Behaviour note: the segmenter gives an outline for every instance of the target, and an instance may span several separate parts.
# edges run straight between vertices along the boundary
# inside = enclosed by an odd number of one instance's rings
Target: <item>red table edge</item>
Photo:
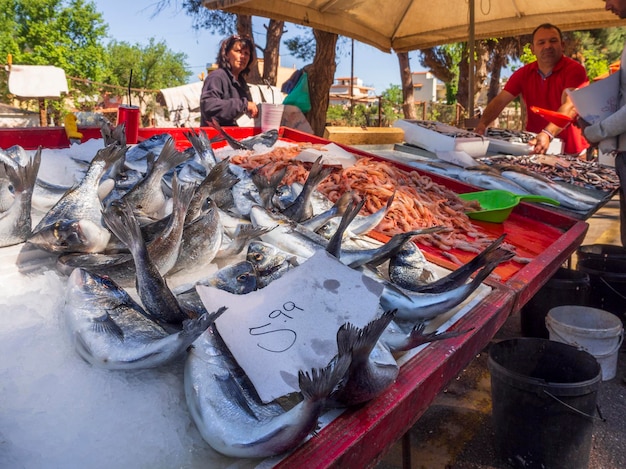
[[[435,398],[445,387],[490,341],[512,312],[516,294],[508,288],[495,287],[493,291],[479,304],[453,325],[452,330],[474,329],[465,335],[431,344],[402,366],[396,382],[378,397],[362,406],[347,410],[336,419],[275,466],[280,469],[293,467],[324,468],[371,467],[384,456],[385,452],[408,431],[428,408]]]

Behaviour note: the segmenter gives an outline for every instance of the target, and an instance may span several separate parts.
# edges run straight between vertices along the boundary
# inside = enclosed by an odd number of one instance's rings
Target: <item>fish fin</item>
[[[244,411],[248,415],[258,421],[258,417],[248,403],[246,398],[243,394],[235,378],[230,374],[218,375],[214,373],[213,378],[218,385],[222,393],[235,403],[235,405]]]
[[[124,339],[124,333],[122,329],[116,324],[108,313],[104,313],[104,314],[98,317],[92,319],[92,330],[98,333],[102,333],[113,336],[117,338],[121,341],[125,340]]]
[[[224,130],[216,119],[212,117],[211,122],[212,126],[216,129],[233,149],[240,150],[250,150],[251,148],[247,145],[238,141],[231,136]]]
[[[326,251],[338,259],[340,259],[342,241],[344,232],[348,226],[354,219],[365,204],[365,197],[361,201],[355,204],[353,203],[351,208],[347,209],[341,219],[339,226],[331,238],[327,246]]]

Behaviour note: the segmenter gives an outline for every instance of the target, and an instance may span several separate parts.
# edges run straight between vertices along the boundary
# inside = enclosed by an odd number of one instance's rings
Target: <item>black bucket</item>
[[[508,339],[490,346],[488,365],[491,376],[492,414],[495,433],[496,447],[501,457],[517,468],[587,468],[590,454],[594,416],[596,412],[597,392],[602,378],[601,367],[593,355],[567,344],[538,338]]]
[[[584,272],[561,267],[521,309],[520,316],[522,334],[526,337],[549,338],[549,333],[545,324],[545,319],[549,311],[555,307],[565,305],[575,305],[584,306],[588,305],[591,288],[589,275]]]
[[[610,312],[618,316],[624,323],[626,318],[626,258],[616,258],[608,256],[604,257],[589,257],[577,260],[577,270],[589,274],[591,289],[589,306]]]
[[[621,246],[606,244],[593,244],[589,245],[583,245],[578,247],[577,252],[577,256],[578,260],[590,258],[602,259],[606,258],[619,259],[626,259],[626,249]]]

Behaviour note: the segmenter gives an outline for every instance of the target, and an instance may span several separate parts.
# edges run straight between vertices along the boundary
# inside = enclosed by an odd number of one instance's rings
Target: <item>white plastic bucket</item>
[[[545,320],[550,340],[569,344],[587,352],[594,356],[601,366],[603,381],[609,380],[615,377],[616,373],[618,352],[624,337],[624,328],[619,317],[609,312],[599,309],[585,306],[571,305],[565,305],[550,309]]]

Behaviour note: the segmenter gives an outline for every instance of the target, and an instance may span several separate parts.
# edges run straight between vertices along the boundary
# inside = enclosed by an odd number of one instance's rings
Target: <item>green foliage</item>
[[[532,62],[536,60],[536,56],[532,53],[530,46],[528,43],[523,46],[523,51],[519,59],[522,64],[527,64]]]

